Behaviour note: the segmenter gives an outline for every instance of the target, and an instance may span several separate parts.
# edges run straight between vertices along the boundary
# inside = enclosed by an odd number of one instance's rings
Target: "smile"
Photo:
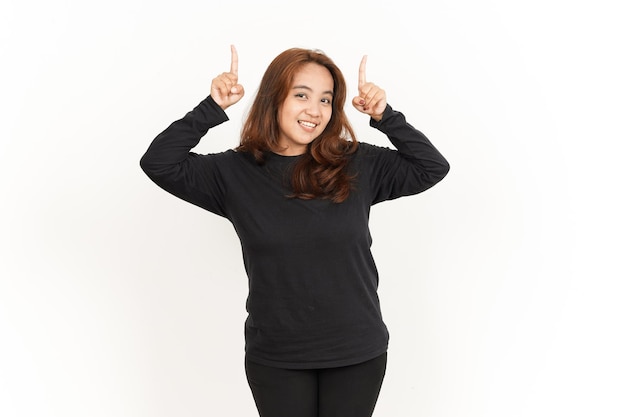
[[[305,121],[303,121],[299,120],[298,123],[305,127],[311,128],[315,128],[317,125],[317,124]]]

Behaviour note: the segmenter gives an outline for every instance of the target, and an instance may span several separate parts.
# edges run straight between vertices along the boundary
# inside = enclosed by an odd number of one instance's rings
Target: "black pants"
[[[255,363],[246,359],[245,366],[247,378],[258,410],[261,417],[370,417],[376,404],[386,369],[387,353],[361,364],[335,368],[297,370],[274,368]]]

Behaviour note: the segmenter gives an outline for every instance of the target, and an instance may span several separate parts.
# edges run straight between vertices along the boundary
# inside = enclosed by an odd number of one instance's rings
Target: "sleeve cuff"
[[[380,121],[376,121],[375,119],[371,118],[370,119],[370,126],[375,128],[379,128],[393,113],[393,111],[392,107],[388,104],[387,104]]]

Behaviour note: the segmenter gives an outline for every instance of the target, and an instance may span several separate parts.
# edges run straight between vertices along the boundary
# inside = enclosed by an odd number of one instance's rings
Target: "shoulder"
[[[241,152],[231,149],[225,151],[216,153],[208,153],[201,156],[216,163],[225,164],[236,163],[252,159],[252,157],[249,153],[245,152]]]
[[[224,172],[241,169],[242,166],[249,165],[254,163],[252,156],[246,152],[239,152],[232,149],[216,153],[198,154],[194,155],[198,163],[208,169]]]
[[[375,157],[388,152],[392,152],[393,150],[387,147],[376,145],[366,142],[359,142],[358,148],[354,155],[355,159]]]
[[[357,150],[352,156],[350,164],[353,171],[358,173],[360,177],[368,173],[372,173],[383,161],[390,160],[394,156],[390,154],[394,151],[391,149],[365,142],[359,142]]]

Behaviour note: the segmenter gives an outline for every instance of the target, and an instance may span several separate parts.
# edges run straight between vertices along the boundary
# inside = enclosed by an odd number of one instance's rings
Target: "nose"
[[[321,115],[321,103],[319,102],[314,101],[310,101],[309,104],[306,109],[306,112],[308,115],[317,117],[317,116]]]

